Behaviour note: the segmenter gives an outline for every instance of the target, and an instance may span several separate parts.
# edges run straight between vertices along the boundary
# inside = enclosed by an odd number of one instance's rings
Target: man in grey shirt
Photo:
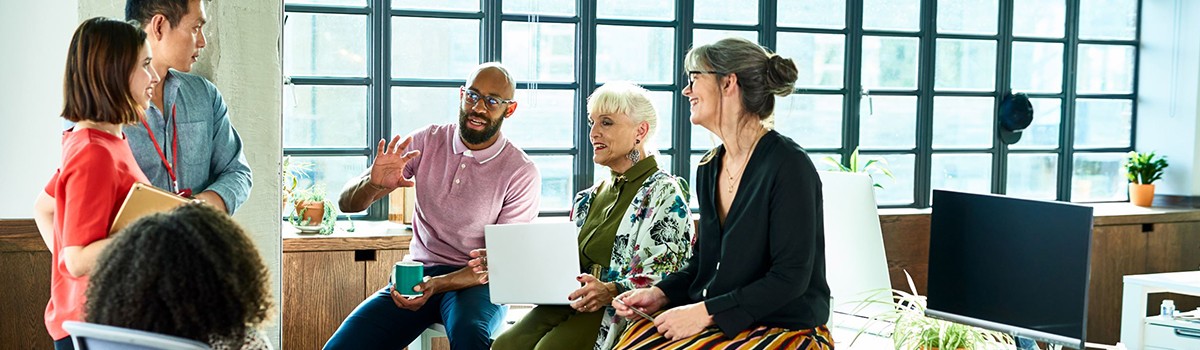
[[[195,197],[231,214],[248,198],[252,183],[251,172],[244,155],[241,138],[231,124],[227,106],[214,85],[203,77],[188,73],[206,44],[203,28],[206,23],[204,0],[127,0],[125,20],[134,21],[148,34],[148,41],[153,54],[151,64],[161,79],[152,96],[152,104],[146,112],[144,123],[127,126],[124,131],[139,166],[154,186]]]

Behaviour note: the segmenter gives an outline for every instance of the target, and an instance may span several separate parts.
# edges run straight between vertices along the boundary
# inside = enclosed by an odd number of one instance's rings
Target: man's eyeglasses
[[[489,111],[493,111],[499,108],[500,104],[510,104],[517,101],[513,99],[505,99],[489,96],[481,95],[463,86],[459,88],[463,95],[468,105],[473,106],[478,103],[481,99],[485,101],[485,106]]]
[[[724,73],[715,71],[687,71],[687,77],[688,83],[685,87],[685,89],[691,89],[694,82],[696,75],[703,74],[712,74],[720,76],[725,74]]]

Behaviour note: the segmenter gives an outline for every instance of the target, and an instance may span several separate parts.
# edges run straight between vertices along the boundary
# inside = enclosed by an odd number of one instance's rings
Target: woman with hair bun
[[[743,348],[766,349],[833,349],[833,341],[825,324],[830,315],[830,291],[826,281],[821,183],[811,160],[797,142],[771,129],[776,96],[792,94],[798,71],[791,59],[771,53],[755,43],[739,38],[730,38],[691,49],[685,60],[689,83],[682,92],[689,98],[692,123],[712,131],[723,143],[707,153],[696,170],[696,187],[700,210],[697,239],[691,256],[684,268],[667,276],[652,288],[631,290],[618,296],[612,304],[618,316],[636,319],[619,340],[617,349],[706,349]],[[653,321],[640,318],[633,309],[656,315]]]

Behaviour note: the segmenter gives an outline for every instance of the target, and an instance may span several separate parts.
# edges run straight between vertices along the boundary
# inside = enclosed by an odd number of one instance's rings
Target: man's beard
[[[499,131],[504,119],[503,117],[493,120],[482,114],[467,112],[469,111],[460,110],[459,124],[460,134],[466,144],[481,144],[487,141],[496,135]],[[468,128],[469,117],[475,117],[487,122],[483,130],[478,131]]]

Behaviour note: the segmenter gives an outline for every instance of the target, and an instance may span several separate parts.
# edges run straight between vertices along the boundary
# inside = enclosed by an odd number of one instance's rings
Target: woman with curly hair
[[[86,318],[88,322],[146,331],[186,338],[208,343],[215,349],[271,349],[259,327],[268,317],[272,303],[268,288],[268,272],[257,250],[240,226],[227,215],[203,204],[191,203],[165,213],[155,214],[139,220],[120,232],[101,256],[87,293]]]

